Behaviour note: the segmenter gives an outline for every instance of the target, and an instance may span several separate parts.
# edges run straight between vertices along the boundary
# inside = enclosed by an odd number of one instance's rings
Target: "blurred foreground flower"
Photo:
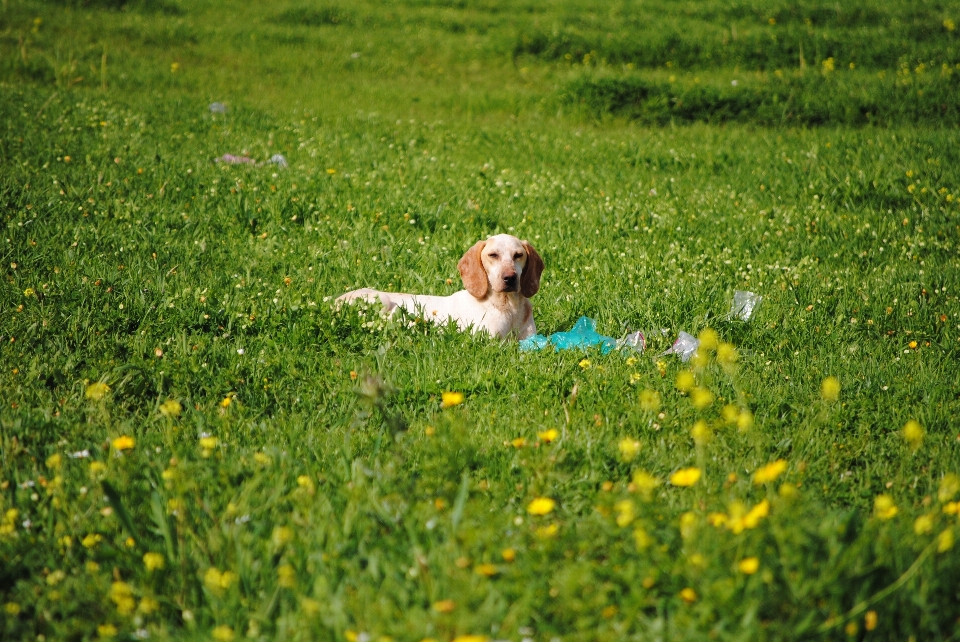
[[[821,385],[821,395],[824,400],[830,402],[834,402],[838,400],[841,388],[839,380],[833,376],[828,376],[823,381]]]
[[[620,454],[622,460],[626,462],[632,461],[640,451],[641,447],[641,443],[637,440],[629,438],[624,438],[619,442],[618,447]]]
[[[953,473],[947,473],[943,478],[940,483],[938,491],[938,500],[942,503],[950,501],[960,490],[960,476]]]
[[[547,443],[551,443],[557,439],[560,433],[555,429],[549,429],[542,432],[537,433],[538,438]]]
[[[169,399],[161,404],[159,408],[160,413],[168,417],[176,417],[180,415],[182,411],[182,405],[177,401],[173,399]]]
[[[653,390],[646,389],[641,392],[639,396],[639,404],[642,410],[650,412],[658,412],[661,406],[661,398],[659,393]]]
[[[531,501],[527,508],[528,513],[534,515],[546,515],[550,513],[554,510],[556,503],[552,498],[540,497]]]
[[[881,520],[888,520],[897,515],[898,509],[893,500],[888,494],[881,494],[875,498],[874,505],[874,515]]]
[[[691,587],[686,587],[680,591],[680,596],[683,601],[687,603],[692,603],[697,600],[697,594]]]
[[[218,642],[232,642],[235,636],[235,634],[231,627],[224,625],[219,625],[212,630],[211,637]]]
[[[441,396],[442,399],[441,408],[447,408],[459,405],[464,402],[464,395],[459,392],[443,392]]]
[[[165,564],[165,559],[162,554],[154,552],[146,552],[143,557],[143,561],[147,571],[149,572],[158,569],[162,569]]]
[[[131,450],[135,445],[135,439],[129,436],[123,435],[113,440],[112,443],[113,448],[118,451]]]
[[[753,484],[760,485],[773,481],[779,477],[787,469],[787,463],[784,459],[779,459],[756,470],[753,476]]]
[[[924,438],[925,432],[920,423],[915,420],[909,420],[904,426],[902,432],[904,438],[912,450],[917,450],[922,443]]]
[[[693,485],[701,478],[701,469],[694,467],[681,469],[673,473],[670,477],[670,483],[675,486],[688,487]]]
[[[85,398],[96,401],[101,399],[110,391],[110,387],[105,382],[95,382],[95,383],[88,385],[85,392]]]
[[[756,573],[759,568],[759,560],[755,557],[748,557],[741,560],[738,564],[738,568],[740,572],[749,575]]]

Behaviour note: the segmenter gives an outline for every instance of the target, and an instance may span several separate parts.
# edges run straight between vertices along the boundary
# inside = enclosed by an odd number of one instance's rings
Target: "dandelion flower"
[[[15,617],[19,615],[21,608],[19,604],[13,602],[9,602],[4,605],[4,610],[9,616]]]
[[[47,458],[46,463],[47,467],[52,470],[56,470],[60,468],[62,463],[62,456],[59,454],[54,454]]]
[[[770,511],[770,504],[768,500],[764,499],[756,505],[744,516],[743,521],[745,527],[749,529],[755,528],[758,524],[760,519],[767,517]]]
[[[716,331],[709,327],[702,330],[698,336],[699,342],[699,347],[711,351],[716,350],[719,344],[719,337]]]
[[[182,405],[177,401],[173,399],[169,399],[160,405],[159,410],[162,415],[169,417],[176,417],[180,415],[182,411]]]
[[[661,397],[659,393],[655,391],[647,389],[642,391],[639,396],[639,403],[642,410],[650,412],[658,412],[661,406]]]
[[[467,634],[465,635],[460,635],[453,639],[453,642],[488,642],[489,638],[484,635]]]
[[[232,628],[226,625],[219,625],[212,630],[211,637],[218,642],[231,642],[235,639],[235,634]]]
[[[530,502],[527,508],[527,512],[532,515],[546,515],[552,512],[556,505],[555,500],[545,497],[539,497]]]
[[[926,515],[922,515],[917,518],[914,523],[914,532],[918,535],[923,535],[933,531],[934,519],[933,515],[927,514]]]
[[[721,416],[726,424],[736,424],[739,414],[739,410],[735,404],[726,404],[721,411]]]
[[[712,431],[706,422],[702,419],[697,421],[691,429],[691,435],[698,446],[706,445],[712,439]]]
[[[695,602],[698,597],[696,592],[690,587],[686,587],[680,591],[679,597],[685,602],[689,604]]]
[[[123,451],[132,449],[135,445],[135,441],[132,437],[124,435],[117,438],[112,441],[112,445],[115,450],[119,451]]]
[[[296,584],[294,568],[288,564],[283,564],[277,568],[278,584],[280,587],[287,588],[293,588]]]
[[[683,539],[689,539],[696,533],[697,527],[697,518],[695,513],[689,511],[684,513],[680,517],[680,532]]]
[[[741,432],[745,432],[753,426],[754,422],[753,414],[748,410],[745,409],[740,411],[736,421],[738,430]]]
[[[135,609],[135,602],[133,598],[133,588],[127,583],[120,581],[116,581],[112,583],[109,594],[110,598],[116,605],[118,611],[122,616],[130,613]]]
[[[885,521],[893,518],[898,512],[898,508],[891,497],[886,494],[881,494],[876,497],[874,503],[874,514],[877,518]]]
[[[216,448],[218,444],[218,440],[217,437],[208,435],[200,438],[199,440],[199,444],[203,449],[210,450]]]
[[[639,526],[634,529],[634,539],[638,549],[642,550],[648,548],[654,541],[644,528]]]
[[[657,478],[642,470],[638,470],[633,473],[632,480],[633,485],[647,498],[660,482]]]
[[[754,485],[761,485],[775,480],[787,469],[787,460],[780,459],[763,466],[756,470],[752,477]]]
[[[154,552],[148,552],[144,554],[143,559],[144,564],[148,572],[163,568],[165,564],[165,559],[162,554]]]
[[[736,363],[738,359],[738,354],[736,348],[730,343],[723,342],[718,345],[716,353],[717,355],[717,361],[724,366],[730,366]]]
[[[703,409],[709,406],[714,401],[714,396],[707,388],[697,387],[691,392],[691,400],[694,406],[698,409]]]
[[[620,454],[622,460],[626,462],[632,461],[640,451],[641,447],[641,443],[637,440],[629,438],[624,438],[619,442],[618,447]]]
[[[948,528],[942,532],[938,537],[937,551],[941,553],[945,552],[953,547],[955,539],[952,528]]]
[[[443,392],[441,396],[442,399],[441,408],[447,408],[459,405],[464,402],[464,395],[459,392],[451,392]]]
[[[283,526],[278,526],[273,529],[271,539],[275,547],[280,548],[293,539],[293,531],[289,527]]]
[[[912,449],[915,450],[920,446],[923,440],[925,432],[920,423],[915,420],[909,420],[902,429],[902,433],[904,438]]]
[[[865,615],[865,628],[867,631],[871,631],[875,629],[877,625],[878,619],[878,615],[876,611],[870,609]]]
[[[440,601],[434,602],[432,606],[433,610],[439,613],[448,613],[452,612],[455,608],[455,602],[449,599],[441,600]]]
[[[675,382],[675,387],[682,392],[688,392],[695,387],[695,379],[693,373],[688,370],[682,370],[677,375]]]
[[[101,399],[110,391],[110,387],[105,383],[101,382],[97,382],[87,386],[85,393],[85,397],[90,400],[97,401]]]
[[[516,558],[516,553],[515,549],[511,548],[505,548],[501,553],[502,558],[507,562],[513,562]]]
[[[102,638],[109,638],[116,637],[118,631],[114,625],[107,623],[109,624],[98,625],[97,630],[98,636]]]
[[[960,490],[960,476],[954,473],[946,473],[940,483],[938,491],[938,500],[942,503],[952,500]]]
[[[484,577],[491,577],[498,574],[499,571],[495,565],[487,563],[476,565],[474,571],[475,573]]]
[[[548,429],[548,430],[537,433],[538,438],[546,443],[550,443],[556,440],[559,436],[559,431],[555,429]]]
[[[839,380],[834,376],[828,376],[823,381],[821,385],[821,395],[824,400],[830,402],[834,402],[838,400],[841,388]]]
[[[636,507],[633,501],[628,499],[617,502],[614,507],[618,515],[617,514],[616,522],[619,527],[624,527],[630,524],[635,518],[635,509]]]
[[[536,529],[535,534],[539,539],[549,539],[554,537],[557,533],[559,529],[558,524],[549,524],[549,525],[542,527]]]
[[[741,560],[737,565],[740,572],[747,575],[751,575],[755,573],[759,570],[759,559],[756,557],[748,557]]]
[[[591,365],[591,363],[589,359],[583,358],[578,364],[581,369],[588,369]]]
[[[688,467],[690,468],[681,469],[673,473],[670,477],[670,483],[675,486],[688,487],[693,485],[700,479],[702,472],[699,468],[693,467]]]

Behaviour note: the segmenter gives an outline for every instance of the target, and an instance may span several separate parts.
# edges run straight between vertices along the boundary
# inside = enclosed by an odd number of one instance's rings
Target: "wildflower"
[[[235,636],[235,634],[232,628],[226,625],[219,625],[212,630],[211,634],[212,638],[218,642],[232,642]]]
[[[548,429],[548,430],[537,433],[538,438],[543,441],[547,443],[551,443],[557,439],[559,435],[559,431],[555,429]]]
[[[894,503],[892,498],[886,494],[881,494],[876,497],[874,503],[874,515],[878,518],[885,521],[893,518],[898,512],[898,508]]]
[[[696,592],[690,587],[686,587],[680,591],[679,597],[685,602],[689,604],[695,602],[698,597]]]
[[[954,534],[952,528],[948,528],[941,533],[938,537],[938,542],[937,549],[939,553],[945,552],[953,547],[954,543]]]
[[[796,486],[792,484],[788,483],[783,483],[778,490],[778,493],[781,498],[788,500],[793,499],[798,494],[798,490]]]
[[[708,443],[712,437],[712,431],[704,420],[700,419],[695,423],[691,430],[691,435],[698,446],[702,446]]]
[[[486,642],[490,639],[484,635],[478,635],[468,634],[466,635],[460,635],[453,639],[453,642]]]
[[[683,370],[678,373],[675,382],[675,387],[682,392],[688,392],[694,388],[695,384],[695,379],[693,373],[688,370]]]
[[[511,548],[505,548],[501,553],[502,558],[507,562],[513,562],[516,558],[516,553],[515,549]]]
[[[713,402],[714,398],[713,394],[708,390],[701,387],[696,387],[691,394],[691,400],[694,406],[698,409],[702,409],[707,407]]]
[[[960,476],[953,473],[946,473],[940,483],[938,491],[938,500],[942,503],[949,501],[960,491]]]
[[[662,360],[658,360],[656,363],[657,370],[661,377],[664,377],[666,374],[666,362]]]
[[[698,337],[699,342],[699,347],[710,351],[718,349],[719,337],[716,331],[708,327],[701,331]]]
[[[527,442],[526,438],[522,437],[517,437],[509,442],[513,447],[518,449],[524,447]]]
[[[491,577],[495,575],[499,572],[496,566],[492,564],[486,563],[475,566],[474,572],[479,575],[486,577]]]
[[[177,401],[173,399],[169,399],[161,404],[159,408],[160,413],[168,417],[175,417],[180,415],[182,411],[182,405]]]
[[[841,388],[839,380],[834,376],[828,376],[823,381],[821,385],[821,396],[825,401],[834,402],[838,400]]]
[[[280,548],[293,539],[293,531],[289,527],[283,526],[278,526],[273,529],[271,538],[272,542],[276,548]]]
[[[628,462],[633,460],[641,449],[641,443],[637,440],[625,438],[619,442],[618,447],[622,460]]]
[[[527,512],[532,515],[546,515],[550,513],[554,510],[556,503],[553,499],[544,497],[539,497],[530,502],[527,508]]]
[[[650,412],[658,412],[661,406],[661,397],[658,392],[648,389],[641,392],[639,396],[639,404],[642,410]]]
[[[852,637],[856,636],[859,627],[856,622],[850,621],[852,622],[848,622],[844,629],[848,637]]]
[[[271,461],[270,456],[262,452],[258,452],[253,455],[255,462],[261,465],[268,465]]]
[[[144,564],[148,572],[150,572],[154,570],[163,568],[165,564],[165,559],[162,554],[153,552],[148,552],[144,554],[143,559]]]
[[[87,534],[81,541],[81,543],[84,547],[89,549],[94,547],[102,540],[102,536],[98,534]]]
[[[953,515],[960,514],[960,502],[948,502],[944,504],[943,509],[943,514]]]
[[[314,483],[310,477],[306,475],[301,475],[297,477],[297,483],[298,487],[304,489],[308,494],[313,494],[315,486]]]
[[[588,359],[584,358],[578,364],[581,369],[587,369],[591,366],[591,362]]]
[[[725,423],[730,424],[736,424],[739,414],[739,409],[733,404],[726,404],[721,411],[721,416]]]
[[[739,414],[736,421],[739,432],[745,432],[753,426],[754,420],[753,414],[748,410],[742,409]]]
[[[630,376],[629,380],[629,384],[631,385],[635,385],[640,381],[642,377],[639,373],[632,373]]]
[[[877,612],[873,610],[869,610],[865,615],[865,628],[867,631],[871,631],[875,629],[877,625],[878,617]]]
[[[622,500],[616,503],[614,508],[618,514],[616,520],[617,526],[624,527],[630,524],[635,518],[635,505],[632,500],[626,499],[628,500]]]
[[[558,532],[559,528],[557,524],[551,524],[546,526],[536,529],[535,534],[539,539],[549,539],[555,536]]]
[[[97,401],[101,399],[110,391],[110,387],[105,382],[97,382],[87,386],[85,393],[85,397],[90,400]]]
[[[690,468],[681,469],[673,473],[670,477],[670,483],[675,486],[688,487],[693,485],[701,478],[701,469],[694,467],[688,467]]]
[[[140,602],[137,610],[140,612],[148,615],[158,610],[160,606],[158,602],[154,599],[149,597],[144,597]]]
[[[932,531],[933,527],[934,517],[930,513],[925,515],[922,515],[917,518],[914,523],[914,532],[918,535],[923,535]]]
[[[741,560],[737,565],[740,572],[747,575],[751,575],[757,572],[759,568],[759,561],[757,557],[748,557]]]
[[[4,605],[4,610],[9,616],[15,617],[20,614],[21,608],[18,603],[9,602]]]
[[[904,438],[912,449],[915,450],[920,446],[923,440],[925,432],[920,423],[915,420],[909,420],[902,429],[902,433]]]
[[[203,579],[205,586],[212,592],[217,595],[222,594],[224,590],[228,589],[236,581],[237,575],[230,571],[221,571],[214,567],[210,567],[204,574]]]
[[[708,523],[715,527],[719,528],[723,526],[727,523],[729,518],[725,513],[714,512],[707,515],[707,519]]]
[[[697,525],[696,513],[688,511],[680,515],[680,528],[681,536],[685,539],[689,539],[695,534]]]
[[[653,542],[653,540],[643,527],[637,526],[634,530],[634,539],[638,549],[642,550],[648,548]]]
[[[118,451],[123,451],[132,449],[135,445],[135,439],[129,436],[123,435],[113,440],[112,443],[113,448]]]
[[[770,505],[768,500],[764,499],[752,508],[744,517],[743,521],[746,528],[751,529],[756,527],[760,519],[769,516]]]
[[[46,463],[47,467],[52,470],[56,470],[60,468],[62,463],[62,458],[60,454],[54,454],[47,458]]]
[[[219,404],[222,408],[226,408],[230,406],[233,398],[232,395],[227,395]]]
[[[735,347],[729,343],[723,342],[718,345],[716,353],[718,362],[724,366],[730,366],[736,363],[738,359],[738,354]]]
[[[442,399],[441,408],[447,408],[459,405],[464,402],[464,395],[459,392],[443,392],[441,396]]]
[[[317,600],[305,597],[301,599],[300,605],[305,615],[310,616],[316,616],[320,611],[323,605]],[[248,633],[248,637],[251,637]]]
[[[779,459],[775,461],[759,468],[753,475],[753,483],[756,485],[761,485],[775,480],[787,469],[787,460]]]
[[[288,564],[283,564],[277,568],[278,583],[280,587],[287,588],[293,588],[296,584],[294,568]]]
[[[835,61],[833,57],[830,57],[822,61],[822,65],[824,73],[829,73],[835,70]]]
[[[118,612],[122,615],[126,615],[132,612],[135,607],[135,601],[133,598],[133,588],[128,584],[121,581],[116,581],[112,583],[109,595],[111,600],[116,604]]]
[[[441,600],[440,601],[434,602],[432,606],[433,610],[439,613],[448,613],[452,612],[455,608],[455,602],[449,599]]]
[[[649,498],[654,488],[660,483],[657,478],[642,470],[638,470],[633,473],[632,482],[635,488],[640,491],[645,498]]]
[[[110,638],[115,637],[118,633],[118,631],[114,625],[107,623],[108,624],[98,625],[97,628],[97,632],[99,637],[104,638]]]

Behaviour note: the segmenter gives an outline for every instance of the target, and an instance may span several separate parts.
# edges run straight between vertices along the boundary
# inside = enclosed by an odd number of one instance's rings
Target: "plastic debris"
[[[641,352],[645,346],[645,338],[642,332],[634,332],[618,342],[613,338],[596,333],[596,321],[587,317],[580,317],[570,331],[553,333],[548,337],[538,334],[523,340],[519,342],[521,350],[539,350],[551,345],[560,350],[595,347],[599,347],[602,354],[606,354],[617,348],[631,348]]]
[[[695,353],[699,346],[700,342],[697,338],[685,332],[681,331],[677,339],[673,344],[671,348],[664,352],[660,356],[671,354],[675,354],[679,356],[683,362],[687,362],[694,353]]]
[[[220,157],[216,158],[214,162],[221,162],[229,164],[256,164],[255,160],[249,157],[243,156],[237,156],[230,154],[225,154]]]
[[[761,302],[763,297],[752,292],[736,290],[728,317],[732,319],[735,318],[744,321],[749,321],[754,312]]]
[[[280,154],[274,154],[266,163],[272,164],[276,164],[279,168],[284,169],[288,167],[288,163],[284,156]]]
[[[218,114],[225,114],[227,111],[227,107],[224,103],[220,102],[214,102],[209,105],[209,109],[211,113]]]

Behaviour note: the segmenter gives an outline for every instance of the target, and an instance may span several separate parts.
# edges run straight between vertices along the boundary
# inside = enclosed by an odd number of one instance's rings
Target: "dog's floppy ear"
[[[481,260],[481,252],[487,241],[479,241],[468,249],[458,263],[458,267],[465,289],[475,298],[482,299],[486,297],[489,287],[489,281]]]
[[[535,249],[526,241],[521,242],[527,253],[527,262],[521,274],[520,285],[520,291],[523,296],[528,298],[532,297],[538,292],[540,285],[540,279],[544,266],[543,261]]]

